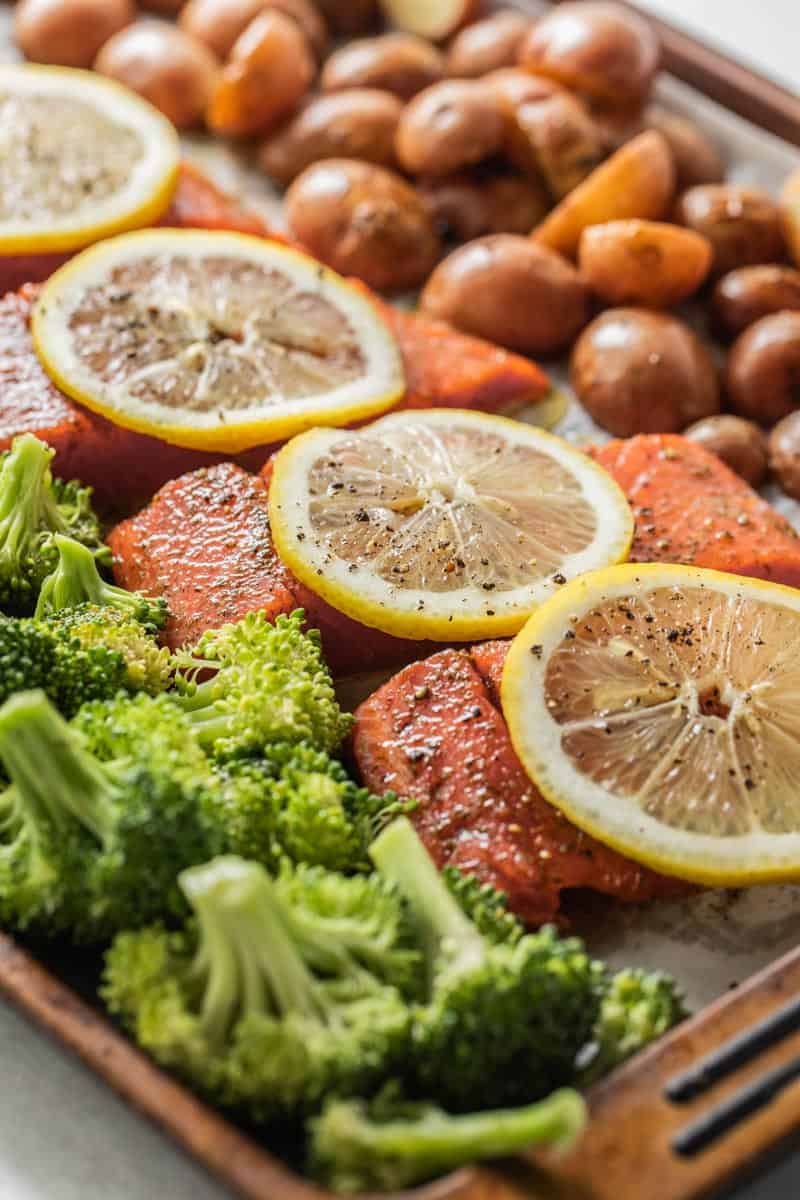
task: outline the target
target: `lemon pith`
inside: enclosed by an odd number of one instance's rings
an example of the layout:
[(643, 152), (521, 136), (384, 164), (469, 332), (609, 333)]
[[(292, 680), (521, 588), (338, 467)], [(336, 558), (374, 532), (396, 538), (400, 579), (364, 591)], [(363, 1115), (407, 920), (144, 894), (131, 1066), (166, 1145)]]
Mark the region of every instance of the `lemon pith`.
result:
[(696, 882), (722, 886), (800, 878), (800, 800), (796, 800), (800, 756), (800, 591), (768, 582), (689, 567), (658, 564), (626, 564), (578, 578), (533, 615), (510, 649), (503, 676), (502, 702), (515, 750), (540, 791), (577, 825), (625, 855), (652, 868)]
[(305, 254), (266, 239), (238, 233), (159, 229), (126, 234), (86, 250), (57, 271), (44, 286), (33, 313), (32, 332), (37, 355), (56, 384), (74, 399), (118, 424), (186, 447), (230, 453), (283, 440), (310, 426), (348, 424), (385, 411), (402, 396), (405, 384), (401, 355), (389, 327), (361, 291)]
[(71, 252), (106, 237), (155, 222), (166, 212), (177, 182), (180, 154), (178, 135), (169, 121), (147, 102), (116, 83), (86, 70), (25, 64), (0, 66), (0, 255)]
[(395, 413), (349, 435), (316, 429), (289, 443), (276, 456), (270, 491), (272, 532), (280, 557), (301, 580), (334, 607), (361, 622), (401, 637), (461, 641), (516, 633), (534, 606), (578, 572), (626, 557), (632, 534), (632, 517), (623, 493), (601, 468), (558, 438), (520, 422), (479, 412), (435, 409)]

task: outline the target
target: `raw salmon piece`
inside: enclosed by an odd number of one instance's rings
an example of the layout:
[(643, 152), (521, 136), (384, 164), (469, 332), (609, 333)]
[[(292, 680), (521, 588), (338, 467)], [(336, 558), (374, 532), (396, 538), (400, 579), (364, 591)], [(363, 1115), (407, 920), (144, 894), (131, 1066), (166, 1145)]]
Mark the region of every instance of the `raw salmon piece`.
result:
[[(267, 227), (261, 218), (241, 205), (239, 201), (225, 194), (195, 166), (185, 161), (181, 163), (176, 189), (170, 207), (158, 224), (175, 227), (225, 229), (285, 240)], [(0, 257), (0, 295), (21, 288), (24, 284), (43, 281), (72, 256), (72, 254), (49, 254)]]
[(631, 561), (662, 561), (690, 564), (800, 587), (800, 539), (792, 525), (714, 455), (701, 446), (678, 435), (642, 435), (594, 448), (591, 455), (613, 476), (626, 493), (637, 523)]
[[(526, 775), (512, 746), (505, 722), (470, 655), (466, 651), (445, 650), (400, 671), (357, 709), (352, 748), (364, 783), (378, 794), (390, 788), (420, 801), (412, 820), (437, 866), (454, 865), (507, 893), (511, 910), (535, 927), (558, 916), (564, 889), (591, 888), (633, 903), (684, 892), (685, 886), (638, 866), (581, 832), (544, 799)], [(496, 660), (502, 655), (497, 642), (489, 657)]]
[(510, 414), (543, 398), (551, 388), (548, 378), (534, 362), (480, 339), (460, 333), (444, 322), (432, 320), (418, 313), (411, 313), (383, 304), (382, 310), (401, 347), (407, 379), (407, 392), (399, 408), (449, 407), (480, 410), (502, 414)]
[(304, 607), (309, 625), (320, 629), (327, 660), (337, 676), (406, 662), (419, 652), (419, 643), (401, 640), (363, 626), (333, 609), (301, 585), (279, 559), (273, 547), (268, 516), (268, 483), (229, 462), (183, 476), (166, 485), (141, 513), (117, 526), (108, 538), (114, 555), (115, 578), (123, 587), (166, 598), (171, 614), (164, 640), (173, 648), (194, 643), (204, 631), (241, 618), (249, 612), (264, 609), (270, 618)]
[(482, 679), (495, 706), (500, 708), (501, 683), (504, 666), (510, 644), (509, 640), (495, 640), (478, 644), (471, 648), (471, 658)]

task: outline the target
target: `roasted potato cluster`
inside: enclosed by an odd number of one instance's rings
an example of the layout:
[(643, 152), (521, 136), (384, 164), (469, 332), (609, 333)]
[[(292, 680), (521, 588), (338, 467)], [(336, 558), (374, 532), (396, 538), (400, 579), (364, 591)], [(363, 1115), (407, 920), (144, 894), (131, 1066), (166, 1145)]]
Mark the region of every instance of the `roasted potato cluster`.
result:
[(666, 110), (652, 98), (661, 50), (652, 25), (626, 7), (606, 0), (566, 0), (538, 17), (488, 0), (171, 0), (141, 3), (176, 22), (137, 17), (136, 0), (19, 0), (15, 10), (17, 43), (28, 58), (95, 68), (140, 92), (182, 128), (204, 123), (213, 133), (243, 142), (262, 171), (286, 191), (285, 216), (290, 235), (321, 260), (389, 294), (418, 289), (423, 311), (514, 350), (546, 357), (570, 351), (573, 390), (598, 425), (619, 437), (646, 431), (688, 431), (756, 485), (770, 467), (792, 495), (800, 492), (800, 356), (800, 170), (787, 181), (780, 198), (726, 179), (725, 154), (690, 117)]

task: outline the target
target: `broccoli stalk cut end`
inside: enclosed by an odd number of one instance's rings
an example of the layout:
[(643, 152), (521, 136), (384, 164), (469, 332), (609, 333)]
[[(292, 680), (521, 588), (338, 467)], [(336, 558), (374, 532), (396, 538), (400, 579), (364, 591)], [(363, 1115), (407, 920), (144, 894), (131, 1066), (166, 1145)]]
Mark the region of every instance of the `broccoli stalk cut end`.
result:
[(162, 599), (151, 599), (138, 593), (129, 592), (106, 582), (99, 573), (95, 554), (87, 547), (72, 538), (58, 534), (52, 539), (58, 555), (58, 561), (54, 570), (42, 583), (35, 614), (39, 620), (64, 610), (87, 604), (102, 607), (112, 607), (126, 613), (134, 620), (146, 626), (161, 628), (165, 624), (167, 616), (166, 602)]
[(361, 1101), (336, 1101), (327, 1105), (321, 1116), (309, 1123), (311, 1171), (320, 1181), (340, 1193), (350, 1194), (374, 1189), (393, 1190), (409, 1187), (469, 1163), (511, 1155), (538, 1146), (549, 1146), (561, 1151), (570, 1148), (586, 1124), (586, 1107), (580, 1095), (571, 1089), (560, 1089), (541, 1102), (524, 1107), (458, 1115), (452, 1115), (433, 1105), (382, 1101), (380, 1096), (371, 1106)]

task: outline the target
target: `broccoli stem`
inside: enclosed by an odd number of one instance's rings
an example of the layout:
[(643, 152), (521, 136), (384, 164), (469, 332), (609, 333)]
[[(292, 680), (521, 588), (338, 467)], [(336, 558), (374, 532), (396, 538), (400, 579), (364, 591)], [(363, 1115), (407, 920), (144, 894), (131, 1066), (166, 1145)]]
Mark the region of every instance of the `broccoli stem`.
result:
[(40, 619), (50, 614), (85, 604), (100, 606), (110, 606), (127, 611), (134, 617), (141, 608), (142, 598), (105, 582), (99, 574), (95, 554), (87, 547), (71, 538), (58, 534), (53, 538), (59, 556), (56, 568), (43, 582), (34, 616)]
[(578, 1093), (570, 1089), (561, 1089), (539, 1103), (515, 1109), (501, 1109), (455, 1116), (431, 1105), (410, 1105), (405, 1113), (401, 1105), (397, 1116), (387, 1120), (373, 1119), (363, 1102), (334, 1102), (312, 1125), (312, 1151), (322, 1169), (321, 1174), (342, 1191), (406, 1187), (471, 1162), (508, 1156), (543, 1144), (561, 1151), (570, 1148), (586, 1124), (586, 1105)]
[(202, 1028), (212, 1044), (222, 1045), (236, 1022), (248, 1016), (272, 1013), (282, 1016), (291, 1012), (318, 1019), (326, 1015), (320, 995), (287, 930), (281, 902), (269, 875), (260, 865), (232, 857), (220, 857), (207, 864), (184, 871), (178, 880), (197, 917), (200, 943), (191, 974), (202, 983), (204, 987), (201, 1016)]
[(46, 818), (60, 829), (67, 830), (73, 817), (102, 844), (108, 844), (114, 826), (114, 809), (118, 796), (110, 776), (103, 766), (83, 749), (79, 739), (41, 690), (16, 694), (0, 708), (0, 757), (12, 782), (19, 803), (33, 823)]
[(451, 963), (454, 968), (468, 970), (480, 965), (486, 954), (486, 944), (482, 936), (463, 911), (441, 876), (409, 820), (402, 816), (385, 829), (371, 845), (369, 853), (381, 875), (395, 885), (408, 902), (422, 939), (430, 973), (438, 954), (443, 950), (452, 955)]
[(0, 557), (6, 558), (13, 564), (19, 561), (32, 541), (46, 533), (65, 532), (67, 526), (52, 496), (50, 466), (54, 453), (51, 449), (33, 435), (24, 435), (16, 440), (12, 451), (5, 459), (0, 470)]

